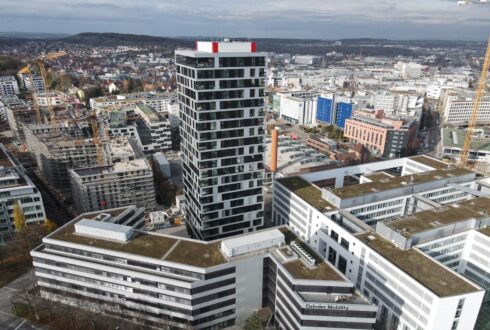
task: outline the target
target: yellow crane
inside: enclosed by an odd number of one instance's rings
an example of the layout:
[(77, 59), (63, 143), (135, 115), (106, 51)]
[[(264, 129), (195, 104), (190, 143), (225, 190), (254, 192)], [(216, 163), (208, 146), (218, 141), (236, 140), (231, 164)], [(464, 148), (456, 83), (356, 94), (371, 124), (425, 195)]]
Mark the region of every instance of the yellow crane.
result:
[(100, 134), (96, 115), (94, 113), (90, 118), (91, 128), (92, 126), (93, 139), (96, 149), (96, 159), (99, 166), (104, 166), (105, 164), (105, 160), (103, 148), (102, 144), (100, 140)]
[[(61, 51), (59, 52), (52, 52), (45, 55), (38, 56), (33, 62), (39, 69), (40, 74), (44, 84), (44, 91), (46, 95), (47, 105), (49, 115), (51, 123), (54, 130), (57, 130), (57, 125), (54, 110), (50, 101), (48, 94), (49, 90), (47, 84), (47, 77), (44, 62), (52, 60), (62, 56), (66, 55), (67, 52)], [(33, 84), (33, 77), (30, 63), (26, 67), (20, 70), (21, 73), (28, 73), (31, 84), (32, 93), (33, 105), (36, 115), (36, 123), (40, 124), (42, 120), (38, 102), (37, 101), (36, 95)]]
[(485, 91), (485, 87), (487, 75), (490, 64), (490, 38), (489, 38), (483, 64), (478, 86), (476, 92), (475, 99), (472, 111), (470, 117), (462, 151), (460, 157), (460, 167), (467, 167), (468, 163), (469, 155), (473, 138), (473, 133), (477, 123), (478, 115), (480, 108), (481, 100)]

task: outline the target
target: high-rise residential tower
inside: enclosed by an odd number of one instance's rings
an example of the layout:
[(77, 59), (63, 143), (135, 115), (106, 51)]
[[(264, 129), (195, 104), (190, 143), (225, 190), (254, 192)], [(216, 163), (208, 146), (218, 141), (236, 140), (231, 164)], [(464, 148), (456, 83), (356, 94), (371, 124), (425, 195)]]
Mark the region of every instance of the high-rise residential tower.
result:
[(255, 42), (196, 42), (196, 50), (176, 50), (177, 76), (179, 94), (181, 125), (181, 146), (183, 165), (184, 194), (187, 201), (186, 216), (186, 223), (192, 235), (198, 239), (209, 240), (253, 231), (263, 225), (263, 195), (262, 190), (264, 174), (263, 166), (264, 144), (263, 122), (264, 118), (264, 85), (266, 54), (256, 52)]

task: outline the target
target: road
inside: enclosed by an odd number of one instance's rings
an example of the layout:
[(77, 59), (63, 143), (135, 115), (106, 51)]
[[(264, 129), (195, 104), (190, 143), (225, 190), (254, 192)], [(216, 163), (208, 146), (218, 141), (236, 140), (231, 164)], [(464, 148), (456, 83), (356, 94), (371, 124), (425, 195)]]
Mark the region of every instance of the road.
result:
[(30, 321), (13, 315), (11, 302), (13, 298), (21, 293), (24, 286), (29, 283), (32, 276), (32, 270), (31, 270), (20, 277), (5, 286), (0, 288), (0, 329), (5, 330), (24, 330), (43, 329), (41, 326), (37, 325)]
[(30, 171), (28, 173), (29, 177), (33, 182), (40, 192), (42, 197), (45, 210), (47, 218), (55, 222), (59, 227), (65, 224), (73, 218), (58, 201), (53, 195), (47, 188), (42, 181), (38, 179), (36, 175)]

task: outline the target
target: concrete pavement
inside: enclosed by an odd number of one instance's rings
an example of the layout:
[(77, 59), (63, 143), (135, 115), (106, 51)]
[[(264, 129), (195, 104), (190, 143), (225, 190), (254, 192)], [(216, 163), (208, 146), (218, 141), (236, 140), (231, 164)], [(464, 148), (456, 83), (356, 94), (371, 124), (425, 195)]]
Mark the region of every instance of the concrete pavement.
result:
[(13, 315), (11, 301), (17, 295), (21, 294), (25, 285), (31, 283), (33, 270), (30, 270), (15, 280), (0, 288), (0, 329), (5, 330), (31, 330), (35, 329), (38, 330), (43, 329), (41, 326), (37, 325), (30, 321)]

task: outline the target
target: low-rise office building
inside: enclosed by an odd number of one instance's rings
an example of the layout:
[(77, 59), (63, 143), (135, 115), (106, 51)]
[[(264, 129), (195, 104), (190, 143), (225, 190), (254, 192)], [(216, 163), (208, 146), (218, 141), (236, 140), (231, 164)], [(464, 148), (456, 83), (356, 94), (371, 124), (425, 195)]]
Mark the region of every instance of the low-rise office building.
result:
[[(294, 232), (321, 256), (335, 266), (352, 281), (365, 297), (378, 306), (377, 323), (381, 328), (398, 329), (473, 329), (485, 294), (485, 259), (474, 258), (473, 268), (452, 264), (460, 256), (454, 257), (459, 252), (453, 246), (439, 247), (437, 240), (447, 236), (451, 240), (448, 244), (460, 244), (461, 239), (451, 237), (467, 231), (480, 231), (479, 240), (487, 225), (490, 213), (488, 196), (490, 191), (488, 178), (480, 179), (471, 171), (450, 167), (444, 163), (425, 156), (413, 157), (347, 167), (276, 180), (274, 189), (273, 220), (278, 224), (288, 224)], [(471, 272), (475, 280), (464, 272)], [(353, 183), (352, 176), (357, 179), (358, 183)]]
[(83, 214), (43, 239), (43, 244), (31, 252), (38, 284), (43, 297), (67, 303), (83, 303), (83, 308), (95, 308), (103, 305), (103, 310), (112, 315), (127, 318), (134, 322), (157, 328), (171, 327), (177, 329), (220, 329), (239, 325), (255, 311), (263, 308), (270, 313), (270, 324), (276, 324), (279, 329), (374, 329), (377, 308), (360, 295), (346, 277), (326, 262), (314, 255), (285, 227), (246, 234), (227, 239), (206, 242), (140, 231), (127, 224), (123, 226), (106, 215), (117, 217), (117, 211), (101, 211), (105, 223), (100, 225), (97, 213)]

